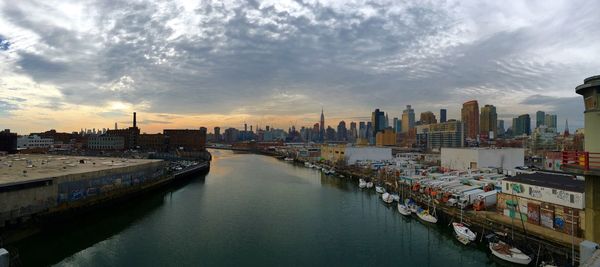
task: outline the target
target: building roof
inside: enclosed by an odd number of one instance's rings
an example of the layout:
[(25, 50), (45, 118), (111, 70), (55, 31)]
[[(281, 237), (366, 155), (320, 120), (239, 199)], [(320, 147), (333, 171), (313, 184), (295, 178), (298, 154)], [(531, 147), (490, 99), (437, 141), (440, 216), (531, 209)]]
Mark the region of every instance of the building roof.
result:
[(574, 176), (570, 175), (555, 174), (549, 173), (540, 172), (536, 172), (532, 174), (519, 174), (515, 176), (504, 179), (504, 181), (515, 182), (532, 185), (550, 188), (582, 193), (585, 192), (584, 181), (574, 179)]
[[(0, 156), (0, 187), (43, 180), (51, 179), (55, 177), (73, 174), (87, 173), (110, 169), (115, 169), (145, 164), (147, 163), (160, 161), (162, 160), (136, 159), (113, 158), (107, 157), (88, 157), (47, 155), (33, 154), (13, 154), (15, 155)], [(82, 159), (84, 163), (81, 163)]]

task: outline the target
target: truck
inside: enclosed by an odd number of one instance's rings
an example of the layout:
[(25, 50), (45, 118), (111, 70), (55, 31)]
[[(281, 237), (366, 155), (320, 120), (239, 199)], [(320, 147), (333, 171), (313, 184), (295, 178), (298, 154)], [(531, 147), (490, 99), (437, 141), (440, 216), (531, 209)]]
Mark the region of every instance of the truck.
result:
[(473, 189), (475, 190), (466, 191), (461, 194), (457, 204), (461, 209), (463, 209), (473, 204), (477, 198), (477, 195), (486, 191), (479, 189)]
[(496, 205), (497, 199), (497, 190), (493, 190), (487, 192), (479, 193), (476, 197), (475, 203), (474, 206), (475, 210), (482, 210), (492, 206)]

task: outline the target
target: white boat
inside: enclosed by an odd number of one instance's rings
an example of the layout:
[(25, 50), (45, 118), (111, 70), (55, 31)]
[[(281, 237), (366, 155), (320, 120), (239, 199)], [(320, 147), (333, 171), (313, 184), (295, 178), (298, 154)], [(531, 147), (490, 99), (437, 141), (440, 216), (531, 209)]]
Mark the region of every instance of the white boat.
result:
[(426, 210), (422, 209), (416, 212), (417, 216), (422, 220), (426, 222), (433, 223), (437, 223), (437, 218), (430, 214), (428, 210)]
[(290, 157), (286, 157), (285, 159), (284, 157), (284, 161), (293, 161), (294, 159)]
[(371, 188), (375, 185), (371, 182), (367, 182), (366, 184), (366, 188)]
[(311, 165), (310, 162), (306, 161), (307, 162), (304, 162), (305, 167), (309, 167), (309, 169)]
[(379, 186), (375, 186), (376, 192), (382, 194), (386, 191), (385, 190), (383, 187)]
[(399, 203), (397, 205), (398, 212), (403, 215), (408, 216), (412, 213), (411, 212), (408, 207), (405, 204)]
[(504, 242), (498, 240), (498, 241), (489, 243), (489, 247), (493, 255), (503, 260), (514, 263), (523, 265), (527, 265), (531, 262), (532, 258), (525, 254), (518, 249)]
[(362, 188), (360, 189), (367, 187), (367, 182), (363, 179), (359, 179), (359, 188)]
[(466, 239), (469, 241), (475, 241), (476, 237), (476, 234), (463, 224), (461, 223), (453, 222), (452, 225), (457, 237), (461, 241), (460, 239)]
[(393, 199), (392, 195), (386, 192), (381, 195), (382, 200), (386, 203), (389, 204), (393, 203), (394, 200)]
[(406, 199), (405, 201), (405, 205), (409, 210), (411, 212), (416, 214), (419, 208), (420, 208), (415, 202), (410, 200), (411, 199)]
[(392, 194), (391, 195), (393, 199), (393, 201), (400, 202), (400, 196), (396, 193)]

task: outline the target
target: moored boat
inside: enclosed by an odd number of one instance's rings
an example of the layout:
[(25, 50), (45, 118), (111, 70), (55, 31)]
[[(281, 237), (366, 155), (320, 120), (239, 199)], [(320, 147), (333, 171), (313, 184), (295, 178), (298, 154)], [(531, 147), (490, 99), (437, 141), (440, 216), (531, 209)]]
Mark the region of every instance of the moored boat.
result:
[(386, 203), (389, 204), (393, 203), (394, 200), (393, 199), (392, 195), (386, 192), (384, 192), (381, 196), (382, 200)]
[(419, 210), (418, 210), (416, 214), (417, 214), (418, 218), (426, 222), (433, 223), (437, 223), (437, 218), (430, 214), (428, 210), (421, 209)]
[(366, 188), (372, 188), (374, 186), (373, 182), (370, 182), (370, 181), (366, 183)]
[(527, 265), (531, 262), (532, 258), (524, 253), (519, 249), (499, 240), (495, 241), (490, 241), (489, 247), (493, 255), (501, 259), (509, 262), (523, 265)]
[(391, 195), (393, 199), (393, 201), (400, 202), (400, 196), (396, 193), (395, 193), (391, 194)]
[(385, 190), (382, 186), (375, 186), (376, 192), (382, 194), (386, 191)]
[(362, 188), (360, 189), (367, 187), (367, 182), (363, 179), (359, 179), (359, 188)]
[(469, 241), (474, 241), (476, 238), (476, 234), (463, 224), (461, 223), (453, 222), (455, 223), (452, 223), (454, 231), (458, 239), (462, 242), (461, 239), (465, 239)]
[(411, 214), (411, 212), (408, 207), (405, 204), (399, 203), (397, 205), (398, 212), (403, 215), (407, 216)]

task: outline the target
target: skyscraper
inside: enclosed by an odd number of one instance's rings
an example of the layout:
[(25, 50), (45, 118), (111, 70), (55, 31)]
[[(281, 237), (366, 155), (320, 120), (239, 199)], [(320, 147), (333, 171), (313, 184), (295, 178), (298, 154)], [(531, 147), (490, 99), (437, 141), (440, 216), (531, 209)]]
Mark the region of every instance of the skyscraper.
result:
[(359, 122), (359, 132), (358, 134), (360, 139), (366, 139), (367, 137), (367, 131), (365, 123), (365, 122), (360, 121), (362, 122)]
[(464, 103), (461, 112), (461, 118), (465, 126), (464, 128), (465, 138), (476, 139), (479, 132), (479, 110), (478, 103), (475, 99)]
[(498, 120), (497, 123), (497, 136), (502, 137), (504, 137), (505, 133), (505, 131), (504, 120)]
[(445, 109), (440, 109), (440, 123), (445, 123), (447, 120), (447, 110)]
[[(492, 105), (485, 105), (485, 106), (481, 108), (480, 119), (480, 131), (482, 135), (489, 135), (491, 131), (495, 137), (496, 135), (497, 137), (497, 116), (496, 107)], [(492, 137), (491, 135), (490, 138)]]
[(407, 105), (405, 110), (403, 111), (402, 118), (402, 133), (407, 132), (411, 129), (414, 128), (415, 120), (415, 115), (414, 111), (411, 107), (411, 105)]
[(343, 121), (340, 121), (337, 127), (337, 141), (347, 141), (347, 130), (345, 121), (341, 120)]
[(220, 127), (214, 127), (214, 141), (216, 141), (217, 142), (221, 140)]
[(540, 125), (545, 125), (545, 112), (543, 111), (537, 111), (536, 114), (536, 128), (542, 126)]
[(376, 110), (372, 112), (372, 117), (371, 121), (374, 128), (373, 129), (373, 135), (376, 135), (377, 132), (383, 131), (384, 128), (385, 130), (385, 120), (386, 118), (384, 112), (383, 112), (378, 109), (374, 109)]
[(549, 128), (547, 129), (554, 129), (556, 132), (557, 126), (557, 115), (547, 114), (545, 114), (544, 124)]
[(322, 110), (320, 118), (320, 122), (319, 137), (319, 141), (322, 142), (325, 140), (325, 120), (324, 116), (323, 107)]
[(352, 142), (355, 142), (357, 137), (358, 137), (357, 125), (354, 121), (350, 123), (350, 132), (348, 136), (348, 140)]
[(512, 128), (514, 136), (526, 135), (530, 135), (531, 133), (531, 119), (529, 114), (523, 114), (513, 119), (513, 124)]
[(400, 128), (399, 130), (400, 126), (398, 125), (399, 119), (396, 117), (393, 118), (393, 123), (392, 127), (396, 133), (399, 133), (400, 132)]

